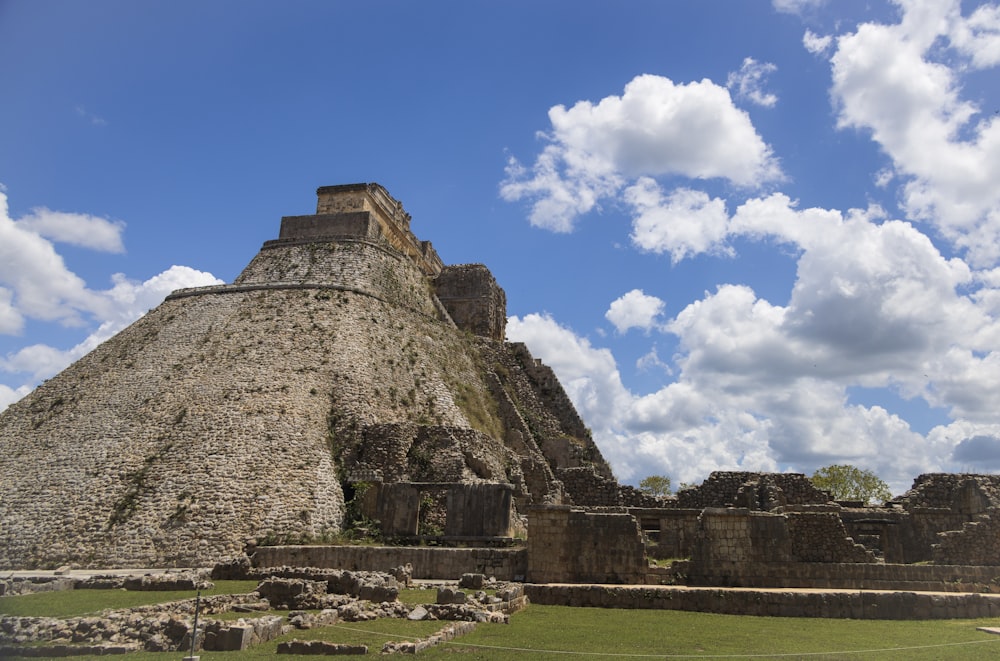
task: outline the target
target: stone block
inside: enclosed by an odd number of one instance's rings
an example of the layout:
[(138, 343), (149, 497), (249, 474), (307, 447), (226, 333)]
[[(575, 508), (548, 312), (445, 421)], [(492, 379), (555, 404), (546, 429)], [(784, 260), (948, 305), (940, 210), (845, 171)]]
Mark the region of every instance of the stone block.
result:
[(367, 646), (339, 644), (322, 641), (309, 641), (294, 640), (278, 643), (277, 654), (318, 655), (365, 655), (369, 652)]

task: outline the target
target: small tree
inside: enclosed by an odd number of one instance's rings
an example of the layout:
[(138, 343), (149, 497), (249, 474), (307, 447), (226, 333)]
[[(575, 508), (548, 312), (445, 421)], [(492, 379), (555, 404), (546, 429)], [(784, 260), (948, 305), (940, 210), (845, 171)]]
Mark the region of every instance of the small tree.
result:
[(883, 502), (891, 499), (892, 495), (888, 485), (871, 471), (844, 464), (835, 464), (818, 469), (811, 477), (812, 483), (818, 488), (829, 492), (834, 500), (854, 500), (866, 503)]
[(647, 477), (640, 481), (639, 486), (639, 490), (654, 497), (661, 497), (671, 494), (671, 479), (666, 476), (653, 475)]

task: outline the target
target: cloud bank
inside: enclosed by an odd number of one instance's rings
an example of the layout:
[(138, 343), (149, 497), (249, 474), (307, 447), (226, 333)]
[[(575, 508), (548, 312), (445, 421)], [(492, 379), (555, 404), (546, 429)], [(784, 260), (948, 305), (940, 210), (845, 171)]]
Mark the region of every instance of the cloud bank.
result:
[(0, 335), (21, 335), (31, 321), (78, 328), (87, 334), (83, 340), (70, 347), (57, 347), (42, 343), (34, 343), (0, 357), (0, 373), (7, 373), (22, 381), (20, 386), (0, 385), (0, 410), (27, 394), (39, 382), (54, 375), (157, 305), (176, 288), (221, 284), (213, 275), (184, 266), (174, 266), (143, 281), (132, 280), (121, 274), (112, 275), (112, 287), (103, 290), (90, 288), (83, 279), (69, 269), (55, 244), (65, 244), (102, 252), (124, 253), (123, 233), (126, 225), (122, 222), (83, 214), (58, 212), (40, 208), (19, 219), (11, 218), (6, 194), (0, 191)]
[[(962, 95), (963, 76), (1000, 64), (1000, 8), (984, 5), (963, 16), (959, 1), (911, 0), (898, 2), (898, 23), (864, 23), (838, 36), (819, 36), (806, 29), (803, 48), (829, 62), (833, 120), (838, 129), (867, 135), (892, 165), (872, 175), (872, 181), (898, 192), (900, 218), (873, 204), (864, 209), (809, 208), (779, 191), (765, 190), (785, 180), (776, 154), (723, 87), (707, 80), (684, 84), (655, 76), (637, 76), (620, 96), (552, 108), (545, 146), (530, 169), (512, 160), (500, 192), (507, 201), (528, 201), (532, 225), (556, 231), (573, 231), (578, 217), (604, 202), (625, 210), (631, 221), (631, 245), (638, 252), (669, 255), (672, 264), (697, 257), (729, 258), (740, 240), (755, 242), (793, 253), (797, 274), (788, 300), (768, 301), (746, 285), (725, 283), (668, 316), (663, 302), (636, 288), (609, 304), (605, 317), (619, 334), (634, 329), (665, 334), (679, 347), (667, 366), (676, 379), (645, 395), (625, 388), (614, 354), (547, 315), (511, 317), (507, 336), (525, 343), (557, 372), (620, 479), (633, 482), (653, 472), (671, 475), (677, 482), (699, 480), (715, 469), (811, 471), (825, 464), (848, 462), (876, 471), (899, 493), (922, 471), (1000, 469), (1000, 267), (1000, 118)], [(880, 390), (941, 412), (949, 421), (921, 432), (882, 406), (852, 401), (859, 388)], [(773, 68), (748, 57), (726, 83), (740, 99), (769, 108), (779, 99), (761, 85)], [(750, 196), (714, 197), (701, 186), (713, 177), (752, 191)], [(779, 12), (800, 13), (818, 2), (774, 2)], [(654, 347), (642, 362), (661, 363)], [(932, 239), (942, 240), (947, 256)]]

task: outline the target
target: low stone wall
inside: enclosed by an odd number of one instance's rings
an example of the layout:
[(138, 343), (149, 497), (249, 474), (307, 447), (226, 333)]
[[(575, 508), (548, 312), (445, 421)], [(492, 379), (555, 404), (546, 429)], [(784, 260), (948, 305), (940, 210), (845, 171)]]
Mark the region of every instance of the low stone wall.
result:
[(577, 585), (549, 585), (527, 584), (524, 589), (531, 603), (538, 604), (587, 607), (677, 610), (740, 615), (900, 620), (917, 619), (943, 619), (1000, 617), (1000, 595), (966, 594), (941, 594), (906, 592), (871, 592), (847, 591), (805, 592), (786, 590), (725, 590), (708, 588)]
[(252, 558), (254, 567), (310, 567), (344, 569), (355, 571), (386, 571), (393, 567), (409, 564), (413, 567), (412, 577), (418, 579), (457, 579), (467, 573), (482, 574), (506, 581), (523, 580), (527, 571), (527, 549), (459, 548), (351, 546), (276, 546), (257, 548)]
[(688, 565), (679, 563), (675, 569), (686, 576), (686, 584), (698, 586), (716, 586), (785, 588), (789, 587), (831, 589), (904, 590), (944, 592), (1000, 592), (1000, 567), (918, 565), (851, 563), (776, 562), (757, 564), (751, 572), (737, 576), (691, 571)]

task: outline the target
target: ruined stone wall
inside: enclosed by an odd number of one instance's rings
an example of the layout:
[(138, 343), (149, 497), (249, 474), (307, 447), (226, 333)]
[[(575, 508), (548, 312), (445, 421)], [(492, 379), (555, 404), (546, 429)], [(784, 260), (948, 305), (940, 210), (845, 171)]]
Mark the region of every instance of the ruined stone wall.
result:
[(446, 265), (434, 281), (434, 287), (438, 297), (458, 327), (477, 335), (498, 341), (505, 340), (506, 314), (506, 295), (487, 268), (483, 264)]
[(261, 568), (274, 567), (309, 567), (343, 569), (353, 571), (387, 571), (392, 568), (408, 564), (413, 565), (412, 577), (418, 579), (432, 579), (455, 580), (467, 573), (479, 573), (505, 581), (524, 580), (527, 569), (527, 551), (523, 548), (508, 549), (500, 548), (448, 548), (420, 546), (276, 546), (257, 548), (252, 557), (253, 566)]
[[(588, 442), (582, 447), (586, 452), (585, 460), (593, 462), (599, 473), (609, 478), (613, 477), (610, 468), (600, 455), (592, 441), (590, 431), (583, 422), (551, 367), (534, 358), (524, 343), (511, 343), (507, 346), (521, 369), (531, 382), (535, 393), (548, 411), (557, 416), (560, 431), (562, 435)], [(545, 435), (554, 441), (559, 438), (559, 434), (550, 433)], [(575, 465), (563, 464), (568, 468)], [(550, 453), (543, 448), (547, 455)]]
[(381, 523), (381, 530), (385, 538), (404, 542), (421, 534), (419, 526), (423, 509), (441, 502), (441, 513), (436, 519), (445, 521), (438, 534), (443, 538), (471, 542), (511, 537), (514, 531), (513, 516), (513, 489), (511, 485), (479, 482), (459, 484), (398, 482), (394, 483), (376, 483), (364, 485), (362, 505), (365, 516)]
[[(0, 414), (0, 550), (0, 568), (54, 567), (70, 563), (85, 567), (185, 566), (209, 564), (240, 551), (248, 541), (310, 540), (340, 532), (345, 512), (343, 487), (350, 471), (376, 471), (395, 479), (458, 482), (511, 482), (521, 502), (562, 502), (562, 487), (551, 468), (592, 464), (610, 477), (610, 470), (556, 382), (531, 380), (548, 369), (498, 341), (459, 332), (431, 289), (430, 278), (436, 274), (431, 247), (410, 235), (408, 215), (378, 187), (357, 189), (376, 200), (369, 214), (385, 208), (406, 240), (403, 244), (363, 237), (312, 242), (296, 233), (266, 244), (232, 285), (175, 291), (163, 304)], [(516, 430), (501, 418), (496, 392), (506, 393), (508, 408), (524, 415)]]
[(850, 537), (881, 555), (886, 563), (906, 563), (908, 557), (917, 557), (924, 554), (915, 552), (912, 548), (914, 541), (912, 534), (912, 515), (901, 508), (841, 508), (839, 515)]
[(958, 474), (932, 473), (918, 476), (910, 490), (894, 500), (908, 510), (916, 508), (942, 508), (969, 517), (983, 512), (990, 507), (1000, 507), (1000, 475)]
[(699, 531), (701, 510), (673, 508), (669, 509), (648, 509), (630, 508), (629, 511), (641, 521), (643, 529), (652, 536), (655, 532), (655, 546), (647, 551), (651, 556), (659, 559), (672, 558), (676, 559), (690, 557), (693, 552), (695, 541)]
[(625, 513), (594, 513), (566, 506), (534, 508), (529, 512), (528, 529), (528, 581), (542, 583), (553, 582), (626, 583), (643, 582), (648, 565), (645, 555), (641, 532), (634, 517)]
[(975, 521), (966, 522), (960, 530), (943, 532), (938, 535), (938, 543), (933, 546), (933, 559), (936, 564), (947, 565), (982, 565), (995, 566), (1000, 565), (1000, 508), (994, 508), (978, 516)]
[(683, 508), (730, 507), (745, 507), (766, 511), (775, 507), (791, 505), (824, 504), (830, 499), (826, 493), (814, 487), (806, 475), (795, 473), (765, 473), (726, 471), (715, 471), (700, 485), (679, 491), (677, 495), (677, 506)]
[(373, 469), (379, 471), (384, 481), (443, 482), (486, 481), (498, 483), (522, 483), (523, 479), (520, 474), (516, 454), (495, 438), (477, 430), (458, 426), (432, 425), (407, 422), (403, 423), (383, 423), (362, 427), (359, 444), (346, 450), (340, 457), (347, 472), (365, 469)]
[(847, 536), (846, 529), (837, 512), (789, 512), (784, 515), (787, 521), (791, 560), (801, 562), (844, 563), (865, 563), (874, 562), (874, 556), (862, 546)]
[[(487, 374), (487, 382), (497, 404), (497, 413), (504, 425), (503, 440), (507, 447), (517, 455), (521, 478), (511, 480), (517, 487), (517, 496), (519, 504), (519, 511), (526, 511), (533, 504), (541, 503), (562, 504), (565, 499), (564, 488), (561, 482), (555, 478), (552, 468), (536, 442), (535, 436), (497, 375), (492, 371)], [(512, 389), (516, 386), (512, 382), (507, 388)]]
[(662, 497), (656, 497), (642, 491), (630, 485), (620, 485), (618, 491), (620, 504), (627, 507), (650, 508), (663, 508), (675, 506), (676, 499), (668, 496)]
[(828, 563), (875, 562), (875, 556), (846, 536), (846, 530), (835, 512), (796, 512), (785, 514), (775, 514), (739, 508), (707, 508), (701, 513), (699, 529), (692, 548), (691, 574), (706, 584), (739, 585), (760, 571), (761, 566), (771, 563), (807, 562)]
[[(564, 502), (561, 493), (564, 485), (554, 472), (569, 468), (586, 468), (594, 471), (605, 480), (614, 480), (611, 470), (550, 368), (533, 358), (525, 345), (519, 343), (491, 344), (481, 343), (482, 351), (496, 378), (493, 388), (507, 427), (507, 443), (524, 457), (522, 468), (526, 481), (537, 485), (530, 488), (533, 494), (545, 493), (545, 500), (533, 498), (531, 502), (557, 504)], [(576, 497), (571, 497), (574, 503), (587, 505), (585, 493), (581, 491)], [(607, 499), (601, 499), (598, 504), (605, 504)]]
[(593, 466), (582, 466), (584, 467), (562, 468), (556, 470), (556, 475), (563, 484), (572, 500), (572, 504), (589, 507), (622, 506), (618, 483), (597, 473)]
[[(0, 540), (0, 567), (57, 566), (71, 562), (86, 566), (168, 566), (209, 563), (240, 550), (248, 538), (310, 538), (338, 530), (343, 518), (343, 497), (333, 451), (368, 424), (426, 419), (440, 426), (470, 427), (456, 391), (489, 399), (473, 345), (460, 333), (420, 311), (418, 277), (397, 273), (382, 280), (414, 284), (414, 298), (403, 308), (369, 296), (320, 288), (238, 290), (172, 298), (0, 415), (0, 450), (9, 460), (0, 463), (0, 526), (19, 533)], [(250, 267), (243, 282), (272, 277), (320, 277), (307, 266), (323, 262), (321, 249), (312, 263), (307, 249), (295, 247), (301, 259), (284, 271), (274, 250)], [(368, 266), (371, 274), (410, 269), (381, 250), (355, 242), (347, 251), (359, 265), (367, 254), (385, 269)]]

